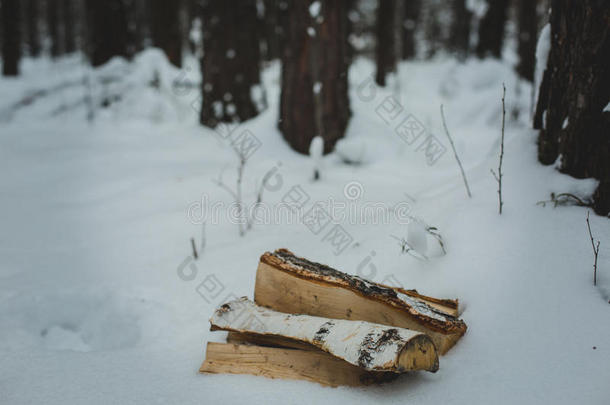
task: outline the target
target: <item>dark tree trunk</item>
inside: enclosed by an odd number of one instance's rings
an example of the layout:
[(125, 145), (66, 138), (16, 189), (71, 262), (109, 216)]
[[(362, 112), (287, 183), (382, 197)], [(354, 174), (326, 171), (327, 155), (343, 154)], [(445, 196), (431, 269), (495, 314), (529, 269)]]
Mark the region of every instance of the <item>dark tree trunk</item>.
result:
[(521, 77), (531, 82), (534, 80), (535, 62), (536, 40), (537, 27), (538, 23), (537, 18), (537, 1), (533, 0), (519, 0), (518, 9), (518, 47), (519, 61), (517, 67), (517, 71)]
[(264, 0), (264, 17), (261, 21), (262, 29), (262, 41), (264, 45), (264, 59), (268, 61), (279, 59), (281, 56), (282, 45), (287, 22), (285, 14), (288, 4), (287, 6), (286, 0)]
[(72, 53), (76, 51), (75, 24), (75, 20), (74, 16), (75, 12), (75, 5), (73, 0), (62, 0), (63, 28), (63, 44), (65, 53)]
[(464, 59), (469, 55), (470, 29), (472, 17), (472, 12), (469, 11), (466, 6), (466, 0), (453, 0), (453, 12), (450, 37), (449, 42), (450, 49), (457, 55), (459, 59)]
[(418, 24), (420, 14), (421, 6), (420, 0), (405, 0), (404, 5), (404, 13), (402, 29), (403, 30), (402, 53), (402, 59), (411, 59), (415, 57), (417, 51), (416, 46), (415, 35)]
[(485, 15), (480, 22), (478, 33), (478, 42), (476, 51), (478, 56), (482, 58), (490, 55), (497, 58), (501, 57), (507, 13), (508, 0), (487, 0), (488, 9)]
[(133, 45), (128, 27), (128, 10), (123, 0), (87, 0), (86, 4), (88, 16), (88, 24), (90, 32), (90, 56), (92, 65), (97, 66), (102, 65), (114, 56), (131, 57), (130, 47)]
[(17, 76), (19, 73), (19, 62), (21, 51), (20, 20), (20, 0), (2, 0), (1, 8), (2, 18), (2, 27), (3, 31), (2, 36), (3, 40), (2, 47), (2, 54), (3, 76)]
[(47, 22), (48, 32), (50, 43), (50, 53), (53, 58), (59, 57), (62, 52), (59, 29), (59, 0), (47, 0), (46, 7), (47, 5)]
[(539, 137), (539, 160), (545, 164), (552, 164), (561, 156), (560, 171), (579, 178), (594, 177), (601, 181), (594, 196), (595, 211), (601, 214), (608, 214), (610, 209), (610, 112), (603, 111), (610, 101), (610, 23), (610, 8), (605, 0), (553, 0), (551, 18), (551, 49), (539, 92), (538, 102), (534, 119), (534, 127), (541, 130)]
[[(140, 52), (145, 48), (150, 45), (152, 35), (151, 32), (151, 12), (148, 0), (134, 0), (132, 5), (133, 27), (131, 34), (133, 39), (133, 49), (134, 53)], [(190, 0), (193, 2), (197, 0)]]
[(280, 104), (280, 118), (279, 127), (284, 137), (293, 149), (301, 153), (307, 153), (312, 139), (318, 135), (323, 138), (325, 154), (332, 151), (337, 141), (344, 136), (350, 114), (348, 94), (347, 31), (347, 3), (342, 0), (328, 0), (321, 3), (320, 17), (313, 19), (309, 12), (309, 2), (301, 1), (291, 2), (288, 10), (290, 24), (286, 33), (286, 45), (283, 50), (282, 63), (282, 86)]
[(215, 127), (221, 122), (240, 122), (256, 116), (264, 103), (263, 99), (253, 100), (253, 87), (260, 84), (260, 53), (257, 26), (258, 22), (256, 4), (255, 0), (244, 0), (238, 8), (224, 0), (208, 0), (204, 3), (202, 12), (203, 22), (203, 40), (204, 54), (201, 62), (202, 78), (202, 103), (200, 121), (204, 126)]
[(151, 19), (152, 39), (153, 45), (163, 50), (171, 63), (178, 67), (182, 67), (182, 43), (180, 23), (180, 2), (176, 1), (158, 0), (150, 0), (151, 12)]
[(29, 51), (29, 55), (35, 57), (39, 56), (41, 52), (40, 32), (39, 25), (39, 12), (40, 14), (39, 0), (28, 0), (26, 3), (26, 10), (25, 14), (26, 20), (26, 25), (27, 43)]
[(378, 85), (385, 86), (386, 82), (386, 77), (388, 73), (396, 71), (395, 37), (394, 33), (395, 19), (396, 0), (379, 0), (377, 11), (376, 30), (376, 74), (375, 79)]

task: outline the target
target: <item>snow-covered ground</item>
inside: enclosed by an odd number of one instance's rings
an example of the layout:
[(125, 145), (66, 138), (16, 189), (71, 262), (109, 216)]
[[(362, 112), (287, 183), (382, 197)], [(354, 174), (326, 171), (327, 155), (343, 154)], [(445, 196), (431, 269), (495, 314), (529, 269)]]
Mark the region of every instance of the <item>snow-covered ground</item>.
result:
[[(338, 403), (566, 403), (603, 404), (610, 400), (610, 220), (591, 216), (593, 235), (601, 241), (597, 288), (592, 285), (593, 256), (583, 208), (536, 205), (552, 192), (569, 192), (586, 197), (596, 187), (594, 181), (574, 180), (536, 162), (536, 133), (528, 128), (531, 87), (518, 82), (509, 63), (471, 60), (463, 64), (447, 59), (402, 64), (398, 82), (383, 90), (369, 86), (374, 67), (368, 60), (357, 60), (350, 70), (352, 117), (346, 138), (335, 153), (323, 158), (320, 181), (312, 182), (314, 161), (291, 152), (274, 125), (278, 114), (279, 66), (274, 64), (265, 69), (264, 80), (269, 106), (265, 113), (235, 129), (232, 138), (197, 125), (197, 89), (171, 87), (172, 80), (198, 82), (196, 61), (180, 72), (167, 66), (158, 52), (148, 51), (131, 64), (116, 60), (98, 71), (88, 71), (78, 57), (57, 62), (25, 61), (25, 74), (17, 80), (0, 79), (0, 376), (0, 403)], [(305, 382), (236, 375), (198, 375), (206, 341), (223, 341), (223, 332), (209, 332), (208, 319), (216, 306), (239, 295), (252, 297), (256, 265), (262, 252), (280, 247), (351, 273), (440, 297), (459, 298), (468, 333), (441, 361), (438, 373), (416, 373), (379, 387), (331, 389)], [(267, 175), (263, 214), (282, 211), (281, 201), (301, 201), (305, 213), (317, 202), (334, 206), (333, 223), (316, 233), (288, 214), (256, 224), (243, 238), (238, 235), (238, 226), (229, 220), (232, 197), (213, 182), (222, 173), (225, 184), (234, 185), (237, 162), (229, 140), (243, 134), (261, 141), (245, 167), (244, 202), (254, 202), (257, 184)], [(498, 216), (497, 185), (489, 170), (498, 165), (502, 83), (507, 87), (507, 120), (504, 165), (504, 213)], [(469, 200), (440, 121), (439, 105), (443, 103), (448, 125), (465, 168), (473, 195)], [(405, 222), (411, 216), (439, 228), (448, 252), (442, 256), (436, 242)], [(105, 109), (95, 109), (95, 120), (88, 124), (86, 101), (117, 94), (122, 98)], [(408, 239), (431, 258), (425, 261), (403, 253), (395, 237)], [(413, 132), (394, 130), (405, 118), (428, 129), (418, 139)], [(421, 144), (447, 148), (432, 165)], [(345, 230), (348, 246), (334, 245), (329, 231)], [(52, 90), (15, 107), (25, 96), (43, 88)], [(197, 261), (191, 259), (190, 237), (202, 251)], [(360, 212), (375, 203), (386, 216)]]

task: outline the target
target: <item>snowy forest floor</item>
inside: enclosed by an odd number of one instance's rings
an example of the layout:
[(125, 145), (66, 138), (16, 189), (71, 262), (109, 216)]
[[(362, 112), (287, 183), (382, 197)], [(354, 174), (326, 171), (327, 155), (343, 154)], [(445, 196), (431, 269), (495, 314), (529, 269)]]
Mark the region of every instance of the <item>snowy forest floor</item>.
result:
[[(594, 191), (595, 181), (576, 180), (536, 163), (536, 132), (528, 128), (532, 87), (517, 80), (510, 63), (489, 60), (460, 63), (450, 59), (403, 63), (397, 86), (372, 90), (368, 85), (375, 66), (368, 60), (356, 60), (350, 70), (352, 119), (339, 151), (325, 157), (321, 180), (313, 183), (311, 159), (290, 151), (275, 126), (278, 114), (279, 66), (272, 63), (264, 72), (268, 109), (235, 131), (249, 130), (262, 144), (249, 159), (245, 172), (244, 201), (254, 201), (256, 185), (270, 172), (274, 181), (262, 198), (273, 212), (288, 193), (307, 192), (306, 211), (317, 201), (361, 210), (367, 203), (382, 206), (392, 219), (377, 225), (373, 215), (355, 219), (337, 212), (332, 219), (354, 239), (341, 253), (325, 236), (330, 227), (316, 234), (297, 220), (280, 219), (257, 225), (242, 238), (227, 218), (232, 198), (212, 181), (224, 171), (223, 182), (234, 185), (237, 161), (228, 141), (214, 131), (197, 125), (197, 87), (174, 88), (171, 82), (188, 80), (196, 86), (198, 66), (194, 60), (181, 72), (168, 66), (157, 51), (146, 51), (131, 64), (118, 60), (89, 73), (77, 57), (54, 62), (26, 60), (24, 75), (18, 79), (0, 79), (0, 225), (0, 397), (3, 403), (336, 403), (340, 401), (388, 403), (607, 403), (610, 393), (610, 220), (592, 215), (592, 234), (601, 241), (597, 287), (593, 287), (593, 254), (585, 222), (586, 208), (536, 205), (555, 191), (586, 196)], [(233, 296), (252, 296), (257, 259), (264, 251), (282, 248), (351, 273), (440, 297), (459, 298), (468, 333), (441, 361), (437, 374), (415, 373), (380, 387), (332, 389), (301, 381), (274, 380), (250, 376), (197, 374), (207, 341), (223, 341), (223, 332), (209, 332), (208, 320), (214, 308)], [(430, 260), (424, 261), (403, 253), (394, 237), (406, 237), (408, 226), (394, 217), (398, 207), (407, 207), (410, 214), (440, 229), (448, 252), (442, 257), (428, 240)], [(489, 170), (498, 168), (502, 83), (506, 84), (507, 117), (504, 166), (504, 214), (498, 216), (497, 185)], [(469, 200), (440, 120), (439, 106), (443, 103), (448, 124), (474, 194)], [(393, 130), (410, 114), (428, 130), (410, 145)], [(447, 150), (431, 165), (419, 144), (431, 133)], [(87, 123), (87, 102), (120, 95), (108, 108), (95, 108), (94, 122)], [(223, 203), (218, 216), (201, 225), (204, 204)], [(390, 122), (385, 98), (395, 95), (403, 107)], [(191, 262), (191, 236), (202, 249), (199, 260)]]

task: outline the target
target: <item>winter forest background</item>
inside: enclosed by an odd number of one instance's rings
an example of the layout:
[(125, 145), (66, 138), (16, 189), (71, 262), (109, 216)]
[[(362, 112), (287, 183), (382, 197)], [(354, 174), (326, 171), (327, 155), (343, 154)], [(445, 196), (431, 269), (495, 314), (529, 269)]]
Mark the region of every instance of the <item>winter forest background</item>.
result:
[[(313, 403), (347, 400), (359, 403), (609, 403), (610, 369), (610, 2), (603, 0), (336, 0), (314, 1), (262, 0), (0, 0), (1, 75), (0, 97), (0, 403), (148, 403), (155, 401), (174, 403)], [(214, 339), (207, 321), (214, 308), (233, 297), (251, 296), (259, 255), (279, 247), (361, 277), (439, 297), (458, 298), (469, 332), (441, 361), (439, 373), (407, 375), (391, 386), (330, 389), (304, 382), (238, 375), (200, 375), (196, 372), (204, 356), (204, 343)]]

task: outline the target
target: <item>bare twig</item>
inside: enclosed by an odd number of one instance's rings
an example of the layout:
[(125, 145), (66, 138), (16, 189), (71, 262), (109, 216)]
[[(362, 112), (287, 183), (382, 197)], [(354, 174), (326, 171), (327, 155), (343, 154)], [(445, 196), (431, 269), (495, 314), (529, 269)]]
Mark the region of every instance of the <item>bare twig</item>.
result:
[(589, 216), (590, 212), (588, 210), (587, 212), (587, 216), (586, 220), (588, 231), (591, 241), (593, 251), (594, 255), (594, 273), (593, 278), (594, 286), (597, 286), (596, 285), (597, 263), (600, 244), (600, 243), (599, 239), (596, 246), (592, 233), (590, 225)]
[(588, 200), (584, 200), (577, 196), (571, 193), (563, 193), (555, 194), (553, 191), (550, 195), (550, 200), (540, 201), (536, 204), (545, 207), (547, 203), (553, 203), (554, 207), (572, 205), (586, 207), (592, 207), (592, 202)]
[(448, 138), (454, 154), (456, 160), (459, 166), (463, 180), (464, 182), (468, 197), (471, 198), (472, 196), (463, 167), (460, 160), (458, 155), (453, 141), (451, 137), (447, 127), (443, 109), (443, 105), (441, 103), (440, 109), (442, 120), (443, 126), (446, 134)]
[(198, 255), (197, 250), (195, 244), (194, 238), (190, 238), (192, 250), (194, 259), (198, 259)]
[(498, 183), (499, 212), (499, 214), (502, 214), (503, 203), (502, 194), (502, 179), (503, 175), (502, 171), (502, 167), (504, 151), (504, 145), (505, 123), (505, 113), (506, 115), (505, 106), (505, 97), (506, 89), (504, 83), (503, 84), (502, 107), (502, 118), (501, 141), (501, 146), (499, 160), (498, 173), (494, 172), (491, 168), (491, 172)]

